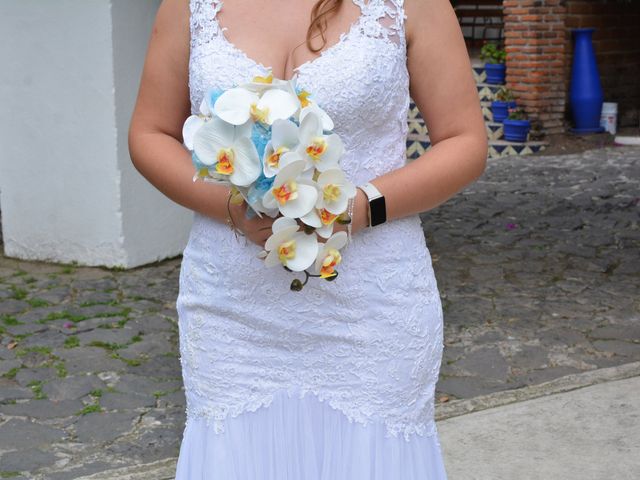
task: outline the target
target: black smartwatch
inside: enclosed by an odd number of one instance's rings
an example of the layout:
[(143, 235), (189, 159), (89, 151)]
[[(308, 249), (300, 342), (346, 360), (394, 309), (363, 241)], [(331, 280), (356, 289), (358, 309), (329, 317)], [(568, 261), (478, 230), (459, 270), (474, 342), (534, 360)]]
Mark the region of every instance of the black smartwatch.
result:
[(386, 222), (386, 205), (384, 195), (371, 183), (368, 182), (358, 186), (366, 195), (368, 199), (368, 214), (369, 228), (380, 224)]

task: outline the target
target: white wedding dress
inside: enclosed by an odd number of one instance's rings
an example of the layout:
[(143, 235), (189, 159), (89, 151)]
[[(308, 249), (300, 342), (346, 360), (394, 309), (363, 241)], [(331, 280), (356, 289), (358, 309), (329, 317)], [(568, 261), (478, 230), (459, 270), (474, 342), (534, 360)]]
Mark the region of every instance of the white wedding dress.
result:
[[(176, 473), (176, 480), (439, 480), (446, 478), (434, 417), (434, 395), (443, 349), (443, 317), (438, 289), (419, 216), (413, 215), (357, 232), (343, 251), (338, 277), (331, 282), (312, 277), (299, 293), (288, 288), (295, 275), (279, 267), (267, 268), (257, 256), (260, 246), (237, 240), (228, 225), (197, 213), (182, 260), (178, 300), (180, 355), (187, 402), (187, 416)], [(297, 81), (331, 116), (346, 148), (341, 165), (353, 184), (361, 184), (405, 164), (409, 86), (402, 0), (353, 0), (360, 8), (360, 16), (335, 44), (328, 43), (322, 55), (296, 68)], [(190, 90), (192, 111), (196, 113), (207, 88), (228, 88), (270, 71), (228, 41), (216, 17), (223, 4), (217, 0), (191, 0)]]

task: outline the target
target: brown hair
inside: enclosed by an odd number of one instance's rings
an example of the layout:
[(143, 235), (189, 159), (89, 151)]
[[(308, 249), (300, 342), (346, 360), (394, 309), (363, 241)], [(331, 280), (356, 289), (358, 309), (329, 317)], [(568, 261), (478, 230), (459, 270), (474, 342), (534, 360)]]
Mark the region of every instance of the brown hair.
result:
[[(315, 53), (319, 52), (326, 44), (327, 40), (325, 36), (325, 33), (327, 25), (327, 16), (332, 12), (338, 10), (343, 0), (318, 0), (312, 9), (310, 25), (307, 31), (306, 39), (306, 43), (309, 50)], [(314, 36), (313, 33), (316, 28), (319, 32), (323, 41), (321, 46), (315, 49), (311, 45), (311, 38)]]

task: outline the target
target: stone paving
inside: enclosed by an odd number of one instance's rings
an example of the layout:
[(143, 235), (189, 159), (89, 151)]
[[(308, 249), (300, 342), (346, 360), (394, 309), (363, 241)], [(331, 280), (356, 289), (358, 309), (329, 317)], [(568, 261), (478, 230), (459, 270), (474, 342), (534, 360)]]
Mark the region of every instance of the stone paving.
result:
[(445, 317), (445, 350), (438, 387), (441, 397), (467, 398), (476, 395), (538, 383), (568, 374), (640, 360), (640, 149), (632, 147), (610, 147), (577, 154), (551, 157), (525, 156), (491, 161), (482, 178), (439, 208), (424, 215), (425, 231), (444, 303)]
[[(483, 177), (440, 207), (422, 215), (445, 312), (445, 349), (437, 395), (440, 402), (535, 384), (572, 373), (640, 361), (640, 148), (611, 147), (572, 155), (507, 157), (491, 160)], [(0, 257), (0, 478), (71, 479), (114, 468), (140, 464), (177, 456), (184, 423), (184, 399), (178, 354), (175, 304), (180, 258), (127, 271), (23, 261)]]

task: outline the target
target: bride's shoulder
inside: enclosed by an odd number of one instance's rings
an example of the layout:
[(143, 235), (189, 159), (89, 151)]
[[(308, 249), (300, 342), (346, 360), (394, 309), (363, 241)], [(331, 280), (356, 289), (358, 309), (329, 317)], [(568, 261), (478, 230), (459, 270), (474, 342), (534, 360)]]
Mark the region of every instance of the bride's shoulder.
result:
[(151, 42), (160, 43), (167, 46), (172, 45), (172, 49), (183, 50), (188, 47), (190, 36), (190, 3), (194, 0), (162, 0), (157, 12), (154, 22), (151, 39)]
[(451, 4), (450, 0), (394, 0), (402, 3), (405, 16), (405, 30), (408, 43), (419, 36), (423, 37), (434, 31), (433, 27), (444, 22), (449, 24), (452, 14), (455, 18), (455, 13)]
[(172, 27), (177, 32), (182, 31), (182, 33), (189, 30), (189, 21), (191, 14), (191, 10), (193, 3), (200, 0), (162, 0), (156, 18), (157, 23), (162, 22), (166, 24), (166, 27)]

